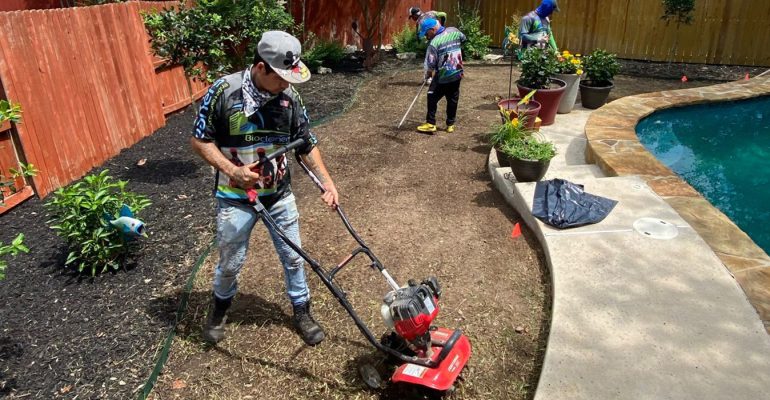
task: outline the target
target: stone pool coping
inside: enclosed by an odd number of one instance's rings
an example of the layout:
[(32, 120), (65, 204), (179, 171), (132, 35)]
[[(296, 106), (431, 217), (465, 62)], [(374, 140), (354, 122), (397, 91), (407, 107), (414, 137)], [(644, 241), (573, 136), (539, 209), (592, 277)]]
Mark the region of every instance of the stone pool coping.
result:
[(707, 103), (747, 99), (770, 94), (770, 76), (704, 87), (649, 93), (621, 98), (593, 112), (586, 123), (585, 132), (587, 141), (585, 155), (587, 162), (597, 164), (607, 176), (635, 175), (644, 179), (649, 186), (681, 215), (707, 243), (742, 287), (752, 305), (757, 311), (766, 329), (770, 334), (770, 257), (725, 215), (704, 198), (693, 188), (646, 150), (637, 137), (635, 127), (640, 120), (656, 111), (668, 108)]

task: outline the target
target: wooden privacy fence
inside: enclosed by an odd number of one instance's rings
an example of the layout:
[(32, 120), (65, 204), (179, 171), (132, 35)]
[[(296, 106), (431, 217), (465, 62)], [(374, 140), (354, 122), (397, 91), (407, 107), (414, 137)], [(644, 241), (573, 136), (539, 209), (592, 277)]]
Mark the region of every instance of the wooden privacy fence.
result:
[[(366, 29), (366, 19), (363, 13), (360, 0), (292, 0), (290, 7), (291, 13), (297, 23), (305, 22), (306, 32), (312, 32), (322, 38), (336, 40), (343, 44), (362, 47), (361, 39), (352, 31), (352, 22), (356, 21), (362, 34)], [(414, 22), (408, 19), (407, 11), (409, 7), (416, 6), (425, 10), (430, 8), (432, 0), (388, 0), (385, 5), (382, 14), (382, 30), (383, 44), (392, 43), (392, 35), (402, 30), (408, 23), (414, 26)], [(369, 10), (378, 10), (377, 4), (382, 0), (361, 0), (369, 3)], [(379, 36), (375, 36), (374, 45), (378, 44)]]
[[(100, 6), (0, 13), (0, 82), (7, 98), (23, 107), (22, 122), (15, 125), (22, 151), (21, 160), (35, 165), (40, 171), (34, 179), (35, 188), (40, 197), (79, 178), (91, 169), (163, 126), (166, 114), (189, 103), (187, 85), (180, 67), (158, 70), (139, 11), (177, 3), (130, 2)], [(205, 86), (196, 81), (194, 89), (199, 97), (205, 90)]]
[[(553, 16), (554, 33), (559, 47), (577, 53), (587, 53), (596, 48), (603, 48), (624, 58), (645, 60), (744, 65), (770, 66), (770, 52), (767, 48), (770, 38), (770, 0), (696, 0), (693, 24), (679, 27), (676, 54), (669, 55), (677, 39), (677, 28), (675, 22), (668, 25), (660, 18), (664, 9), (661, 0), (563, 0), (559, 3), (561, 11)], [(540, 0), (482, 0), (480, 4), (480, 14), (482, 18), (482, 29), (493, 37), (493, 46), (499, 46), (503, 38), (504, 26), (514, 14), (522, 15), (536, 8)], [(456, 14), (457, 0), (434, 0), (434, 8)], [(472, 4), (476, 2), (465, 0), (461, 3)], [(454, 15), (450, 15), (450, 21), (455, 21)]]

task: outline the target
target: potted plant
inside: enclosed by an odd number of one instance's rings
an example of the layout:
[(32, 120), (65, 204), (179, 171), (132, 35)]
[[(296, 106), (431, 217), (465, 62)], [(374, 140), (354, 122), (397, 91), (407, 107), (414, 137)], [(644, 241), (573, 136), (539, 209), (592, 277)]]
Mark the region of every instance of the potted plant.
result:
[(612, 79), (620, 70), (620, 65), (616, 59), (616, 56), (598, 48), (590, 54), (586, 56), (584, 62), (587, 79), (580, 82), (581, 101), (583, 106), (590, 109), (595, 109), (600, 107), (605, 104), (611, 90), (614, 86)]
[(521, 119), (515, 118), (511, 118), (511, 114), (507, 113), (502, 113), (503, 118), (503, 122), (489, 137), (490, 143), (495, 150), (500, 167), (510, 167), (511, 162), (509, 156), (502, 150), (515, 141), (520, 140), (527, 136), (531, 136), (532, 130), (527, 127), (527, 122), (528, 116), (522, 115)]
[(533, 134), (520, 139), (507, 143), (502, 150), (505, 155), (509, 157), (511, 169), (518, 182), (533, 182), (542, 179), (549, 167), (550, 161), (556, 154), (556, 149), (552, 142), (544, 140)]
[(534, 47), (530, 47), (524, 51), (522, 58), (522, 71), (517, 84), (520, 96), (524, 97), (529, 91), (537, 90), (534, 99), (542, 105), (539, 114), (543, 126), (553, 124), (559, 103), (563, 95), (566, 88), (566, 82), (552, 77), (558, 70), (556, 54), (549, 49), (541, 49)]
[(556, 155), (556, 149), (552, 143), (541, 139), (530, 129), (526, 127), (526, 116), (521, 116), (524, 121), (507, 119), (490, 137), (490, 141), (495, 149), (500, 166), (509, 166), (518, 182), (530, 182), (539, 180), (545, 175), (551, 160)]
[(563, 96), (559, 104), (557, 112), (563, 114), (571, 112), (575, 104), (578, 92), (580, 78), (583, 73), (582, 59), (579, 53), (574, 55), (565, 49), (557, 58), (558, 73), (553, 76), (556, 78), (565, 81), (567, 85)]
[(521, 99), (517, 97), (513, 98), (500, 100), (498, 104), (503, 125), (508, 120), (515, 120), (521, 116), (521, 122), (530, 130), (537, 130), (540, 126), (536, 123), (540, 122), (538, 116), (541, 107), (540, 103), (531, 99), (537, 90), (528, 93), (525, 97)]

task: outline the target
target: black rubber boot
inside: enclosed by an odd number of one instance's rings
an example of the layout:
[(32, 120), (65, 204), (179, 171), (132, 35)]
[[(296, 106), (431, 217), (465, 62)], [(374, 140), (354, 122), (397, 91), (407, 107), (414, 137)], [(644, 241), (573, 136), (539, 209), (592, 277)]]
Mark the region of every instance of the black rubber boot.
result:
[(306, 344), (310, 346), (314, 346), (320, 343), (325, 338), (325, 334), (322, 328), (314, 319), (310, 310), (310, 304), (309, 302), (302, 305), (297, 305), (293, 306), (294, 315), (292, 319), (293, 324), (296, 329)]
[(215, 344), (222, 340), (225, 335), (224, 328), (226, 321), (226, 312), (232, 303), (232, 297), (224, 300), (220, 299), (213, 295), (211, 306), (210, 305), (205, 325), (202, 331), (202, 335), (204, 340), (210, 343)]

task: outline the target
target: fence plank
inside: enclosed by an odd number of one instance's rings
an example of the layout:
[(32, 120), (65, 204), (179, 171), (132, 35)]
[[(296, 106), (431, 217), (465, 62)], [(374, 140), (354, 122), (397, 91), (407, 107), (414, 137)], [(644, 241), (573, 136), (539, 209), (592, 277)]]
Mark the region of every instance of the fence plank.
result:
[[(559, 46), (570, 51), (586, 53), (596, 48), (603, 48), (621, 57), (644, 60), (770, 66), (770, 54), (766, 45), (770, 40), (770, 24), (765, 20), (770, 13), (770, 1), (742, 0), (697, 0), (692, 25), (682, 25), (677, 33), (676, 23), (665, 24), (661, 19), (663, 8), (660, 0), (571, 0), (560, 3), (561, 12), (553, 15), (553, 29)], [(480, 7), (483, 31), (492, 36), (492, 46), (499, 46), (503, 38), (504, 26), (512, 12), (518, 10), (521, 16), (537, 7), (537, 2), (529, 0), (484, 0)], [(434, 8), (456, 13), (457, 0), (434, 0)], [(675, 54), (669, 54), (673, 47), (678, 33), (679, 37)], [(468, 0), (462, 0), (463, 4), (473, 4)], [(449, 21), (457, 20), (453, 15)]]
[[(27, 161), (36, 165), (41, 172), (33, 179), (38, 193), (42, 198), (51, 191), (80, 177), (89, 170), (162, 126), (165, 120), (150, 48), (139, 10), (145, 6), (138, 3), (123, 3), (102, 6), (0, 13), (0, 82), (8, 97), (21, 104), (24, 112), (22, 123), (17, 126), (18, 136)], [(176, 87), (181, 84), (178, 80), (167, 85)]]

